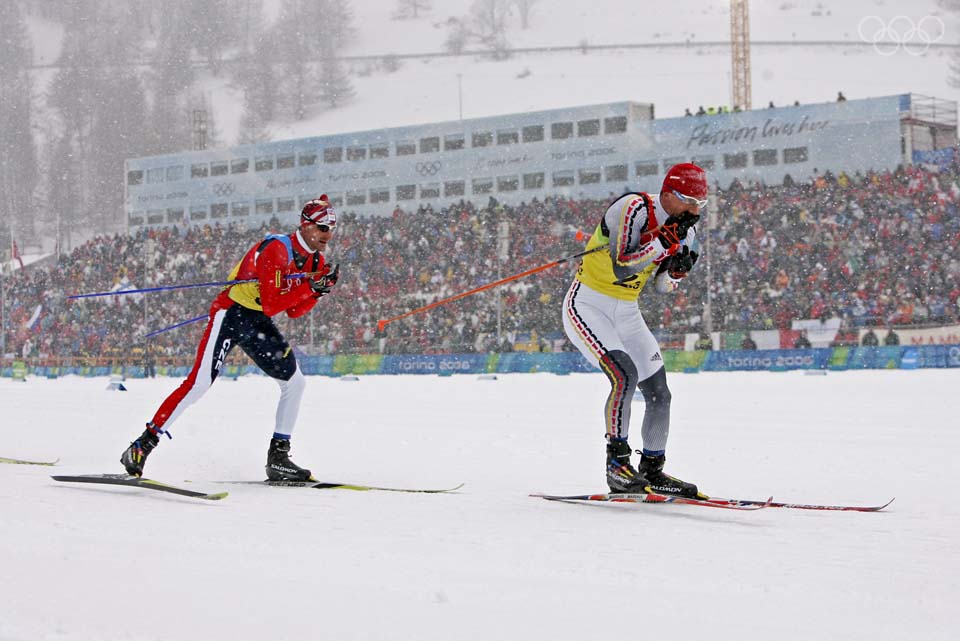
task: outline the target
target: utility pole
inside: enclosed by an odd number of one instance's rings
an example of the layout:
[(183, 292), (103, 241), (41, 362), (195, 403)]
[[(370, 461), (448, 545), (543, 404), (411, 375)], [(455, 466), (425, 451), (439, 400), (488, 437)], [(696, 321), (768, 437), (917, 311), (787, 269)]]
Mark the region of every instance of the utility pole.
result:
[(739, 107), (744, 110), (750, 110), (752, 106), (750, 47), (749, 12), (748, 0), (731, 0), (730, 18), (733, 86), (733, 107)]
[(458, 94), (459, 116), (459, 120), (463, 121), (462, 98), (462, 74), (458, 72), (457, 76), (458, 82)]

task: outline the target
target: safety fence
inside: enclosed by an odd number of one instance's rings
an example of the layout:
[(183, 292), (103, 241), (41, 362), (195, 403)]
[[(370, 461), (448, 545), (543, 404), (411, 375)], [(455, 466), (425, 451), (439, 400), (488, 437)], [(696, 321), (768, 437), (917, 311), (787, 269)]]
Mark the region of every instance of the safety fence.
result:
[[(672, 372), (771, 371), (948, 368), (960, 367), (960, 345), (847, 347), (782, 350), (681, 351), (665, 350), (663, 356), (665, 367)], [(545, 372), (562, 375), (578, 372), (596, 371), (578, 352), (529, 353), (508, 353), (427, 355), (382, 355), (378, 354), (323, 356), (299, 355), (298, 360), (304, 374), (326, 376), (361, 375), (430, 374), (435, 375), (521, 373)], [(0, 369), (0, 376), (21, 379), (30, 376), (53, 378), (66, 375), (144, 377), (148, 373), (145, 367), (101, 364), (60, 366), (33, 364), (17, 361)], [(261, 373), (255, 365), (226, 364), (221, 376), (232, 377)], [(186, 377), (190, 364), (176, 365), (160, 365), (154, 368), (157, 376)]]

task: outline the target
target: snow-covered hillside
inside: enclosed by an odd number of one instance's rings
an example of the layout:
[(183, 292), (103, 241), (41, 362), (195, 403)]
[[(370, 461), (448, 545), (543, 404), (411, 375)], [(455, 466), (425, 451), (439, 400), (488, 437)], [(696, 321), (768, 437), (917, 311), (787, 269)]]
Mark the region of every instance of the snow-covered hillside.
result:
[[(729, 3), (725, 0), (678, 4), (669, 0), (597, 0), (589, 4), (573, 0), (534, 0), (527, 29), (522, 29), (516, 10), (507, 22), (506, 40), (511, 48), (576, 47), (583, 45), (664, 45), (652, 48), (517, 53), (500, 62), (481, 55), (401, 59), (399, 69), (389, 74), (361, 57), (443, 53), (450, 19), (466, 17), (474, 0), (433, 0), (432, 7), (414, 19), (395, 19), (396, 3), (379, 0), (351, 0), (356, 36), (348, 47), (337, 54), (350, 58), (356, 95), (350, 104), (331, 110), (314, 109), (304, 121), (269, 123), (268, 132), (273, 139), (291, 138), (587, 104), (629, 100), (655, 103), (658, 117), (681, 116), (686, 108), (730, 104), (730, 60), (729, 41)], [(873, 28), (897, 18), (896, 28), (933, 16), (924, 23), (936, 43), (960, 42), (955, 18), (935, 0), (895, 1), (873, 0), (755, 0), (750, 4), (754, 109), (773, 101), (777, 105), (831, 101), (841, 90), (849, 99), (912, 92), (956, 100), (960, 93), (948, 84), (950, 49), (932, 48), (922, 55), (901, 49), (890, 56), (863, 45), (861, 23)], [(235, 142), (239, 130), (241, 95), (224, 79), (201, 73), (202, 90), (213, 105), (215, 119), (227, 143)], [(36, 63), (49, 65), (55, 58), (63, 29), (31, 17), (30, 28)], [(277, 16), (280, 0), (264, 0), (266, 19)], [(851, 46), (791, 44), (811, 41), (851, 42)], [(40, 90), (51, 71), (41, 68), (35, 72)], [(325, 37), (318, 33), (318, 52)]]

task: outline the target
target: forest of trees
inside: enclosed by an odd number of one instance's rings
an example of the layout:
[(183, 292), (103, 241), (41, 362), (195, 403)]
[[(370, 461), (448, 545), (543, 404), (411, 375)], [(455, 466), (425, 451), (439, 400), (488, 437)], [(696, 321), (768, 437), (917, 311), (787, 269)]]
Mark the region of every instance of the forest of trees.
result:
[[(0, 261), (10, 258), (12, 238), (23, 248), (68, 250), (92, 235), (124, 231), (122, 175), (124, 159), (189, 150), (268, 141), (270, 125), (310, 118), (320, 111), (348, 106), (355, 95), (347, 53), (356, 33), (350, 0), (163, 0), (0, 0)], [(448, 21), (447, 50), (457, 53), (467, 45), (491, 52), (494, 58), (505, 58), (509, 52), (504, 34), (506, 17), (514, 15), (526, 30), (534, 0), (471, 0), (469, 14)], [(239, 129), (234, 139), (226, 140), (218, 128), (208, 89), (212, 77), (241, 95)], [(46, 25), (32, 37), (40, 39), (59, 28), (62, 33), (57, 59), (37, 62), (27, 23)], [(383, 8), (396, 21), (424, 18), (433, 8), (432, 0), (393, 0)], [(385, 51), (381, 70), (392, 73), (401, 63)], [(206, 126), (201, 136), (192, 125), (199, 115)]]
[[(41, 237), (59, 239), (61, 249), (77, 244), (77, 230), (111, 233), (123, 230), (123, 163), (126, 158), (180, 151), (199, 147), (191, 127), (191, 114), (202, 109), (207, 122), (205, 148), (265, 140), (265, 127), (270, 121), (303, 119), (309, 111), (343, 106), (353, 95), (352, 81), (342, 62), (329, 53), (342, 50), (353, 29), (349, 3), (345, 0), (280, 0), (280, 15), (272, 25), (264, 24), (262, 0), (167, 0), (163, 2), (95, 0), (21, 0), (0, 2), (0, 161), (0, 258), (10, 257), (11, 237), (22, 247), (39, 246)], [(222, 140), (200, 76), (222, 77), (243, 96), (240, 132), (237, 140)], [(62, 26), (63, 34), (59, 57), (48, 67), (36, 65), (27, 27), (29, 17)]]

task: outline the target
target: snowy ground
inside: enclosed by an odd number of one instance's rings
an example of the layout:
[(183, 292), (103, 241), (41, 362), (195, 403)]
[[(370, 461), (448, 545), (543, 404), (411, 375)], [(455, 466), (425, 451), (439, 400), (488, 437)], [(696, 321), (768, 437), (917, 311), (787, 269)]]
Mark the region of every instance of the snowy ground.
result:
[[(457, 495), (413, 495), (232, 486), (227, 500), (211, 503), (132, 489), (56, 484), (49, 473), (119, 472), (118, 455), (176, 380), (127, 381), (128, 392), (106, 392), (106, 379), (0, 380), (0, 456), (62, 459), (56, 468), (0, 465), (0, 640), (365, 640), (594, 639), (609, 635), (636, 639), (933, 640), (956, 638), (960, 509), (943, 496), (960, 486), (958, 412), (959, 371), (851, 372), (808, 377), (798, 372), (673, 375), (674, 415), (668, 469), (717, 495), (802, 501), (872, 503), (898, 497), (884, 514), (820, 513), (771, 509), (749, 513), (676, 506), (565, 506), (527, 497), (529, 491), (572, 492), (603, 490), (603, 446), (600, 413), (607, 384), (601, 375), (515, 375), (484, 382), (473, 376), (363, 377), (356, 382), (310, 377), (292, 454), (325, 480), (435, 487), (466, 481)], [(221, 381), (181, 419), (148, 463), (148, 476), (220, 491), (215, 479), (260, 479), (278, 389), (266, 378)]]

